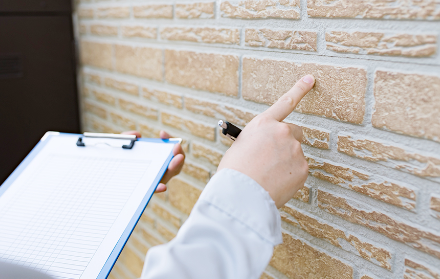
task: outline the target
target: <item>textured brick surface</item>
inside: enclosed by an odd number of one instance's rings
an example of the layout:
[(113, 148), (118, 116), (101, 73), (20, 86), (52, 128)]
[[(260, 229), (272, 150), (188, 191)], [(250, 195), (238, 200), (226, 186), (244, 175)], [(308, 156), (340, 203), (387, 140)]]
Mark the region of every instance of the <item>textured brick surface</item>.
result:
[(164, 4), (162, 5), (149, 5), (137, 6), (133, 7), (133, 13), (134, 17), (139, 18), (172, 18), (173, 16), (173, 6), (168, 4)]
[(192, 112), (205, 115), (211, 117), (225, 120), (238, 125), (244, 126), (250, 122), (250, 121), (257, 115), (251, 112), (245, 111), (237, 107), (234, 107), (223, 104), (216, 103), (205, 100), (188, 97), (185, 98), (185, 108)]
[(217, 166), (220, 162), (223, 155), (223, 154), (219, 152), (204, 145), (193, 142), (192, 147), (192, 155), (197, 158), (203, 158), (213, 165)]
[(164, 104), (173, 106), (177, 108), (182, 108), (183, 106), (182, 96), (177, 94), (172, 93), (159, 90), (153, 89), (147, 87), (143, 87), (142, 90), (142, 96), (147, 99), (157, 101)]
[(308, 203), (310, 198), (310, 187), (306, 186), (303, 186), (303, 187), (299, 189), (295, 195), (292, 197), (295, 199)]
[[(282, 220), (294, 226), (298, 227), (317, 238), (323, 239), (338, 247), (348, 251), (353, 252), (357, 255), (362, 257), (380, 266), (389, 270), (392, 268), (391, 264), (392, 256), (391, 252), (375, 245), (369, 242), (362, 241), (357, 237), (351, 234), (347, 233), (342, 229), (334, 227), (298, 211), (293, 208), (287, 206), (283, 206), (281, 214)], [(351, 246), (347, 248), (346, 243)]]
[(108, 77), (107, 76), (104, 80), (104, 85), (107, 87), (121, 91), (129, 94), (134, 96), (138, 96), (139, 92), (139, 86), (135, 84), (128, 82), (123, 81)]
[(184, 213), (189, 215), (193, 207), (200, 195), (201, 191), (193, 186), (189, 184), (178, 178), (175, 178), (170, 181), (168, 188), (169, 194), (169, 200), (172, 205)]
[(210, 175), (210, 171), (205, 168), (201, 166), (196, 165), (186, 161), (183, 167), (182, 172), (191, 176), (205, 183), (206, 183), (209, 181)]
[[(119, 259), (110, 276), (115, 279), (137, 279), (144, 256), (150, 247), (170, 241), (184, 222), (205, 185), (215, 173), (223, 155), (235, 143), (223, 135), (217, 124), (219, 119), (229, 121), (242, 128), (264, 111), (306, 74), (313, 74), (317, 80), (315, 86), (284, 121), (298, 125), (303, 131), (302, 147), (309, 163), (309, 175), (305, 184), (280, 212), (286, 242), (275, 249), (275, 256), (261, 277), (265, 279), (308, 278), (398, 279), (405, 278), (439, 278), (440, 230), (440, 62), (438, 47), (440, 16), (440, 0), (175, 0), (171, 1), (109, 0), (76, 0), (73, 15), (74, 32), (78, 46), (78, 89), (83, 131), (113, 133), (137, 129), (144, 137), (157, 138), (162, 129), (181, 139), (186, 160), (179, 176), (167, 184), (168, 191), (154, 195), (127, 244), (133, 253), (130, 260)], [(29, 65), (23, 63), (24, 74)]]
[(115, 105), (116, 103), (116, 99), (112, 96), (104, 92), (96, 90), (93, 90), (92, 93), (96, 100), (103, 103), (110, 105)]
[(160, 206), (160, 205), (156, 203), (152, 203), (152, 204), (148, 206), (148, 207), (152, 209), (152, 211), (164, 220), (166, 220), (177, 228), (179, 228), (181, 224), (181, 221), (179, 217), (169, 211), (166, 207)]
[(136, 253), (131, 247), (127, 246), (125, 246), (118, 259), (123, 263), (125, 267), (129, 269), (135, 276), (140, 277), (140, 276), (142, 272), (143, 263), (143, 259), (139, 257)]
[(107, 25), (99, 24), (95, 24), (90, 26), (90, 32), (95, 35), (106, 36), (117, 36), (118, 34), (118, 27), (116, 26)]
[(85, 41), (81, 41), (81, 54), (80, 59), (81, 57), (81, 63), (92, 66), (108, 69), (112, 69), (112, 45), (106, 43), (102, 43)]
[(177, 18), (184, 18), (188, 19), (197, 18), (214, 18), (214, 7), (215, 3), (213, 2), (201, 2), (197, 3), (179, 3), (175, 5), (175, 14)]
[[(264, 59), (250, 58), (247, 57), (243, 59), (243, 75), (242, 94), (245, 99), (261, 103), (272, 104), (283, 94), (287, 92), (301, 77), (307, 74), (313, 74), (317, 81), (314, 87), (302, 100), (298, 105), (296, 110), (300, 112), (314, 114), (358, 124), (362, 123), (365, 110), (365, 102), (364, 98), (367, 82), (366, 71), (360, 68), (346, 67), (338, 67), (306, 63), (298, 64), (291, 62)], [(331, 78), (338, 75), (338, 79)]]
[(432, 267), (428, 267), (424, 265), (408, 259), (405, 259), (405, 268), (404, 279), (439, 279), (440, 277), (440, 270), (438, 270)]
[(90, 102), (85, 102), (84, 106), (85, 110), (102, 118), (105, 119), (107, 118), (107, 112), (105, 109)]
[(351, 156), (354, 156), (374, 162), (382, 162), (394, 168), (420, 176), (425, 177), (440, 177), (440, 158), (426, 156), (406, 150), (402, 148), (379, 142), (367, 139), (356, 139), (349, 135), (338, 135), (338, 151), (345, 153)]
[(117, 113), (111, 112), (110, 115), (111, 120), (117, 125), (129, 130), (136, 130), (136, 124), (134, 121), (127, 117)]
[(245, 39), (246, 45), (254, 47), (263, 47), (283, 49), (296, 50), (317, 51), (317, 32), (305, 31), (277, 30), (265, 29), (245, 29)]
[(128, 7), (101, 7), (103, 8), (98, 8), (96, 12), (98, 18), (128, 18), (130, 15), (130, 8)]
[(440, 108), (440, 77), (428, 75), (409, 74), (385, 71), (378, 71), (375, 73), (374, 86), (374, 90), (375, 102), (372, 122), (375, 127), (387, 129), (400, 133), (426, 138), (440, 142)]
[(392, 218), (385, 214), (374, 210), (375, 209), (360, 209), (354, 206), (352, 202), (344, 198), (336, 196), (325, 191), (318, 190), (318, 203), (319, 207), (328, 212), (341, 217), (351, 222), (363, 225), (371, 229), (381, 233), (394, 240), (402, 242), (412, 247), (440, 258), (440, 251), (439, 247), (440, 241), (440, 234), (431, 232), (426, 230), (422, 230), (416, 227)]
[(330, 133), (328, 132), (312, 128), (301, 126), (303, 134), (303, 138), (302, 143), (305, 144), (315, 147), (323, 149), (329, 149)]
[(317, 158), (308, 157), (307, 159), (309, 166), (309, 173), (313, 176), (342, 187), (346, 187), (360, 193), (367, 195), (371, 197), (409, 210), (415, 209), (416, 203), (416, 192), (403, 183), (391, 181), (378, 175), (370, 174), (364, 171), (356, 170), (347, 166), (340, 165)]
[(130, 38), (134, 37), (152, 39), (157, 37), (157, 28), (153, 27), (137, 25), (132, 25), (134, 26), (123, 26), (122, 29), (122, 36)]
[(129, 74), (156, 80), (162, 80), (162, 50), (160, 49), (143, 47), (135, 47), (123, 45), (115, 45), (115, 70), (125, 74)]
[(440, 219), (440, 195), (432, 195), (430, 201), (430, 209), (434, 211), (432, 215), (437, 218)]
[(122, 110), (133, 113), (152, 119), (157, 120), (158, 118), (158, 110), (154, 108), (145, 106), (132, 101), (125, 100), (123, 99), (119, 99), (119, 106), (120, 106)]
[(239, 1), (222, 1), (220, 5), (220, 9), (223, 17), (227, 17), (247, 19), (266, 18), (298, 19), (300, 18), (299, 8), (300, 4), (300, 0), (241, 0)]
[(163, 124), (168, 125), (180, 130), (187, 130), (191, 133), (199, 137), (207, 139), (213, 141), (215, 140), (215, 127), (211, 126), (205, 124), (182, 118), (177, 115), (171, 114), (162, 111), (161, 115), (161, 119)]
[(330, 31), (325, 34), (326, 45), (327, 49), (337, 52), (348, 53), (385, 55), (417, 57), (430, 56), (435, 55), (437, 48), (437, 35), (431, 35), (397, 34), (388, 35), (381, 32), (358, 32)]
[(345, 18), (349, 18), (400, 19), (440, 19), (440, 12), (438, 8), (439, 4), (436, 0), (394, 0), (384, 1), (380, 0), (360, 1), (341, 0), (331, 1), (307, 0), (308, 15), (312, 17)]
[(240, 41), (240, 34), (238, 29), (223, 28), (195, 27), (167, 27), (161, 30), (160, 35), (162, 39), (177, 41), (184, 41), (197, 42), (210, 43), (233, 44), (237, 45)]
[(352, 267), (329, 255), (323, 252), (319, 251), (305, 243), (283, 232), (283, 244), (275, 247), (274, 251), (274, 255), (269, 264), (282, 272), (289, 278), (295, 279), (298, 278), (336, 278), (341, 279), (353, 277), (353, 271)]
[(200, 53), (188, 51), (165, 50), (165, 77), (167, 81), (175, 84), (192, 88), (222, 93), (234, 96), (238, 95), (238, 72), (239, 60), (237, 56), (233, 55), (224, 55), (209, 53)]
[(94, 14), (94, 10), (89, 8), (81, 8), (79, 9), (78, 10), (78, 17), (81, 19), (86, 19), (93, 18)]

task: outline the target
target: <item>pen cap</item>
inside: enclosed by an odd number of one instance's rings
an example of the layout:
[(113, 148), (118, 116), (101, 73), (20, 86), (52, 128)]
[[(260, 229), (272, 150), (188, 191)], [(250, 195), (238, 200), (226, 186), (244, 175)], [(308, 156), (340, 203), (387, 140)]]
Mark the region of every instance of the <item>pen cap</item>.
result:
[(225, 136), (226, 134), (226, 133), (235, 138), (237, 138), (239, 134), (240, 134), (242, 130), (234, 125), (228, 122), (226, 122), (226, 123), (228, 127), (227, 129), (223, 129), (222, 132)]

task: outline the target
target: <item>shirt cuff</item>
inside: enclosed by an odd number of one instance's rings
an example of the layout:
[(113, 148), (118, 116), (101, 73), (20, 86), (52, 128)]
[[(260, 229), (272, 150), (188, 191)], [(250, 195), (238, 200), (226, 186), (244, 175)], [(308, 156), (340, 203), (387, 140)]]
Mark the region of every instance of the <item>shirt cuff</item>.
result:
[(223, 169), (214, 175), (200, 196), (199, 201), (204, 201), (209, 203), (216, 207), (249, 228), (266, 241), (270, 242), (274, 246), (282, 243), (281, 224), (281, 218), (274, 202), (267, 191), (255, 181), (243, 173), (230, 169)]

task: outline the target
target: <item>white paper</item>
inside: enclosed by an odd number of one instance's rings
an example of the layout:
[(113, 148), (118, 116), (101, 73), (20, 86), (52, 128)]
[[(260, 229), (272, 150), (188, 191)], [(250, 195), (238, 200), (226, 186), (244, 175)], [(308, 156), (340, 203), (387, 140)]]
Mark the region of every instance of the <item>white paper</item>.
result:
[(101, 145), (81, 147), (76, 146), (77, 137), (52, 136), (47, 144), (0, 198), (0, 260), (14, 262), (40, 270), (58, 278), (96, 278), (144, 197), (173, 148), (172, 144), (145, 142), (138, 141), (131, 150)]

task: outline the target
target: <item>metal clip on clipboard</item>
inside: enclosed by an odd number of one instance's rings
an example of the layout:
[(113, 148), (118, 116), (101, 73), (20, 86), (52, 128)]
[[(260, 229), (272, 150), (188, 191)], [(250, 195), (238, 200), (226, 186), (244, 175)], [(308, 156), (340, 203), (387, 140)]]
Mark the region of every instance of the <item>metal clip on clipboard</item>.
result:
[[(137, 138), (136, 135), (111, 134), (103, 133), (92, 133), (86, 132), (83, 134), (84, 135), (79, 137), (76, 143), (77, 146), (81, 147), (85, 147), (86, 145), (83, 140), (83, 138), (94, 138), (111, 139), (126, 140), (130, 140), (129, 144), (122, 145), (123, 150), (124, 149), (132, 149), (135, 143)], [(105, 144), (113, 147), (115, 147), (105, 142), (95, 142), (97, 143), (91, 145)]]

